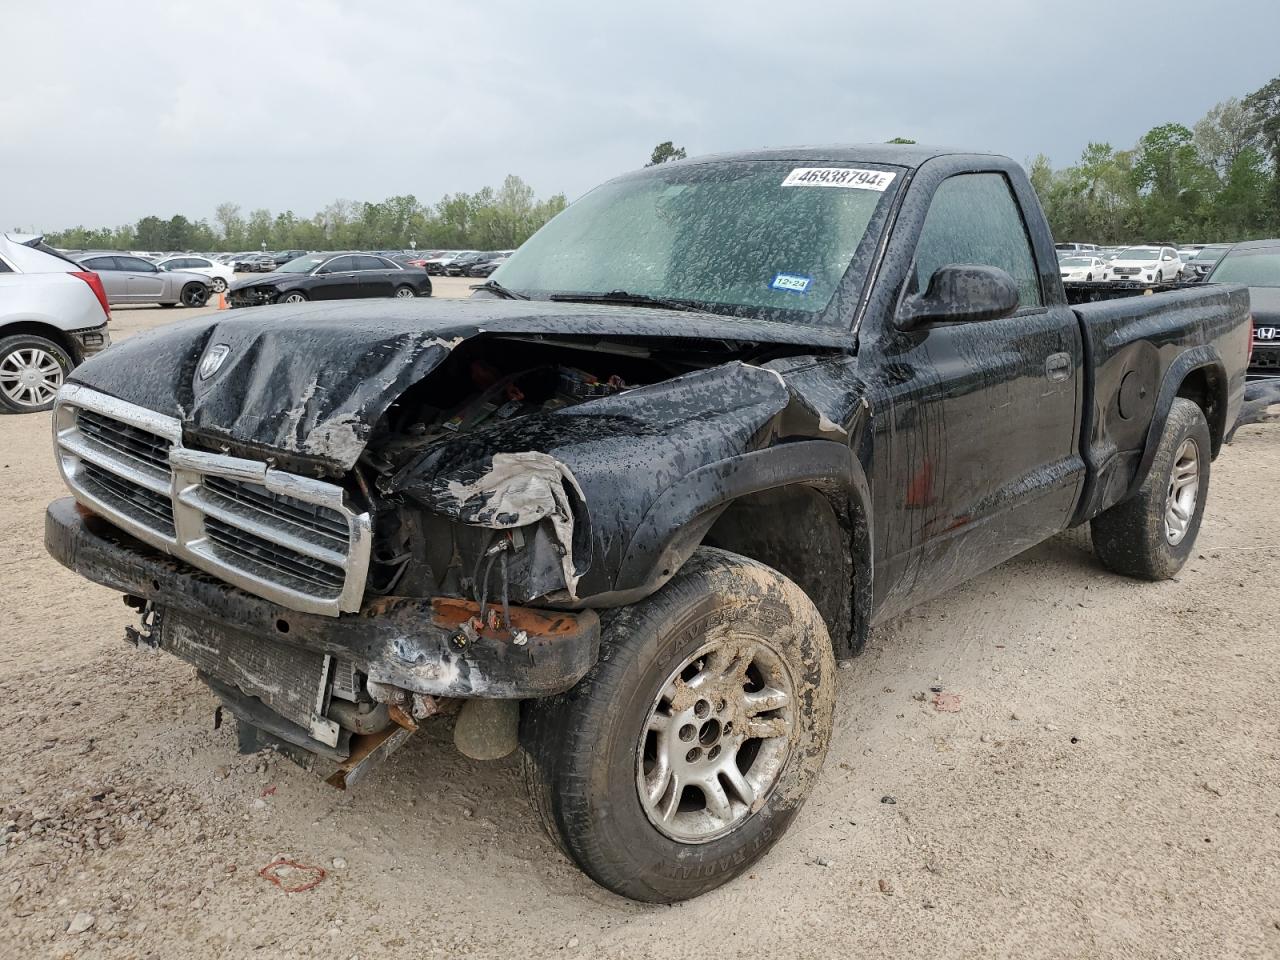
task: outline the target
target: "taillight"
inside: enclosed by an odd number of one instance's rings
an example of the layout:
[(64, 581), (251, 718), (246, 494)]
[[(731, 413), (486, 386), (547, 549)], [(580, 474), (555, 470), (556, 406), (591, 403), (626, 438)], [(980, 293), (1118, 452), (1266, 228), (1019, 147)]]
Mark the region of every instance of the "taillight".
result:
[(110, 320), (110, 309), (108, 299), (100, 277), (94, 272), (78, 271), (70, 273), (88, 284), (98, 300), (108, 321)]

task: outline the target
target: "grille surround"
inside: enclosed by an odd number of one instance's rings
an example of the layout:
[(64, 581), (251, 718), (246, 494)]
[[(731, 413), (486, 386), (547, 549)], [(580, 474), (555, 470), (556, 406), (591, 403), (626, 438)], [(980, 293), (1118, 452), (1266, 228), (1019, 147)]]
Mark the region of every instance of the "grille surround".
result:
[(60, 390), (53, 417), (55, 449), (63, 478), (76, 500), (142, 541), (250, 593), (297, 611), (332, 616), (360, 610), (373, 542), (370, 514), (353, 508), (341, 486), (273, 469), (266, 463), (184, 448), (180, 421), (77, 385), (68, 383)]

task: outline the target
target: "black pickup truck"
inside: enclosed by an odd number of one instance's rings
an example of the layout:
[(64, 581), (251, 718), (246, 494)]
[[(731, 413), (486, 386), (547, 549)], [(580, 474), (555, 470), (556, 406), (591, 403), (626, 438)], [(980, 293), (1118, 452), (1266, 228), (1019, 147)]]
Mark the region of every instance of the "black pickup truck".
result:
[(835, 661), (859, 654), (872, 627), (1069, 527), (1089, 522), (1098, 558), (1120, 575), (1169, 579), (1194, 549), (1214, 460), (1241, 403), (1250, 333), (1248, 291), (1221, 284), (1072, 306), (1063, 287), (1049, 229), (1022, 168), (1003, 157), (906, 146), (853, 146), (733, 154), (652, 167), (601, 185), (547, 224), (467, 300), (358, 301), (269, 306), (168, 326), (124, 342), (72, 372), (54, 411), (56, 457), (73, 496), (48, 507), (45, 543), (54, 557), (83, 576), (121, 592), (142, 618), (126, 637), (187, 659), (236, 719), (243, 750), (275, 746), (349, 787), (432, 715), (454, 713), (454, 741), (471, 757), (499, 757), (521, 747), (535, 804), (559, 847), (601, 885), (636, 900), (673, 901), (703, 893), (745, 870), (783, 835), (819, 775), (832, 726)]

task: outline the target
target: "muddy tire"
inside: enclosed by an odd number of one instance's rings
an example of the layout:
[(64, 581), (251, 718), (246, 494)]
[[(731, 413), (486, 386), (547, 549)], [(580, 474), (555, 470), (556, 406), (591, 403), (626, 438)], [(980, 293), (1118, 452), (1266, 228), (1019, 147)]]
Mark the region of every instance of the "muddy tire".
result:
[(1202, 408), (1189, 399), (1175, 398), (1150, 472), (1136, 495), (1100, 514), (1090, 522), (1095, 553), (1110, 570), (1123, 575), (1154, 581), (1172, 578), (1192, 553), (1204, 511), (1210, 476), (1211, 439)]
[(829, 740), (833, 713), (834, 661), (828, 632), (813, 604), (794, 583), (767, 566), (731, 553), (703, 548), (659, 592), (641, 602), (604, 615), (599, 663), (565, 695), (526, 702), (520, 730), (527, 779), (534, 803), (552, 840), (594, 881), (620, 895), (650, 903), (689, 899), (718, 887), (749, 868), (778, 841), (796, 815), (820, 771)]

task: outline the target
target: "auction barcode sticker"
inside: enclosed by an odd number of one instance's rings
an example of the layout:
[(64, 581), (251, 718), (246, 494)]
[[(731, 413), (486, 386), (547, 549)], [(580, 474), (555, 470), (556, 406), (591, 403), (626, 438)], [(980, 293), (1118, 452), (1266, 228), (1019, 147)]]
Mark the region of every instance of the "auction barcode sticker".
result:
[(825, 168), (796, 168), (789, 173), (781, 185), (785, 187), (793, 186), (834, 187), (861, 189), (884, 192), (896, 176), (894, 172), (889, 172), (851, 168), (823, 167)]

